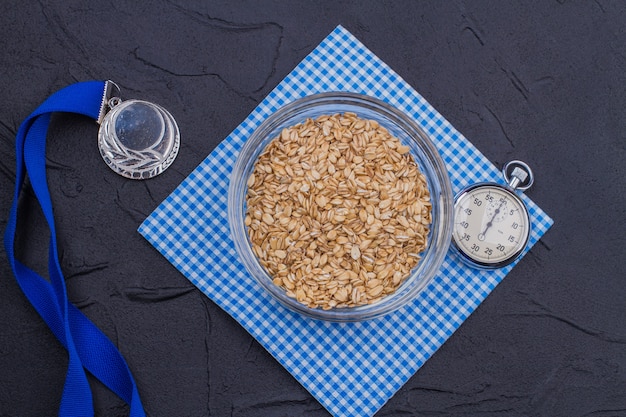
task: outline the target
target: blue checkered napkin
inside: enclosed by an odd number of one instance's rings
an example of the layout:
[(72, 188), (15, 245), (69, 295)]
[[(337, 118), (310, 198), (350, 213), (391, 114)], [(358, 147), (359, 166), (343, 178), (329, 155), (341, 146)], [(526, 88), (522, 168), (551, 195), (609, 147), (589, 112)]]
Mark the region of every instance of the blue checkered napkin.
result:
[[(230, 173), (242, 144), (265, 118), (280, 107), (295, 99), (323, 91), (351, 91), (379, 98), (402, 110), (415, 119), (432, 138), (446, 163), (455, 192), (476, 181), (502, 181), (499, 171), (468, 141), (399, 76), (342, 27), (338, 27), (289, 74), (263, 101), (181, 184), (140, 226), (139, 232), (195, 285), (243, 326), (334, 416), (372, 416), (400, 388), (453, 333), (504, 277), (513, 266), (494, 271), (478, 271), (467, 268), (449, 253), (435, 279), (410, 305), (388, 316), (361, 323), (330, 323), (308, 319), (287, 310), (268, 296), (247, 273), (236, 254), (227, 223), (227, 193)], [(553, 221), (527, 197), (533, 224), (530, 246), (536, 243), (551, 225)]]

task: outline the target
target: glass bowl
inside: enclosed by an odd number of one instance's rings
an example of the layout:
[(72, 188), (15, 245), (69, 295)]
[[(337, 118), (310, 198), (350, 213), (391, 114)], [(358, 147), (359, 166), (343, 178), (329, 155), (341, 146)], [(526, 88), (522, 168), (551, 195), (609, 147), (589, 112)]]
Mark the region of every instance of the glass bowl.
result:
[[(243, 146), (232, 171), (228, 194), (228, 221), (235, 247), (241, 261), (252, 277), (275, 299), (289, 309), (315, 319), (342, 322), (361, 321), (376, 318), (394, 311), (410, 302), (432, 279), (438, 271), (450, 245), (453, 220), (453, 197), (447, 170), (437, 150), (431, 140), (414, 121), (404, 113), (386, 103), (368, 96), (343, 92), (334, 92), (312, 95), (289, 103), (272, 114), (256, 129)], [(247, 181), (254, 168), (254, 164), (262, 151), (283, 129), (303, 122), (309, 118), (346, 112), (356, 113), (359, 118), (375, 120), (410, 149), (411, 153), (421, 172), (425, 175), (431, 196), (432, 218), (426, 248), (421, 254), (421, 260), (395, 292), (372, 304), (353, 307), (332, 308), (327, 310), (309, 307), (286, 295), (286, 291), (273, 283), (272, 279), (253, 252), (245, 224)]]

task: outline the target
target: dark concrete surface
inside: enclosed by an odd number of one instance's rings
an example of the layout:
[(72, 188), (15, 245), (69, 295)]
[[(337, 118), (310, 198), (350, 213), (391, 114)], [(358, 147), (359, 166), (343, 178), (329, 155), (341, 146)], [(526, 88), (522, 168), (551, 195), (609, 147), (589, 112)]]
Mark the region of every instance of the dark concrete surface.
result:
[[(128, 96), (162, 103), (178, 120), (183, 137), (179, 158), (164, 175), (141, 183), (116, 176), (101, 160), (96, 145), (97, 125), (84, 117), (56, 115), (48, 135), (48, 174), (58, 232), (61, 259), (71, 300), (114, 341), (126, 358), (135, 376), (149, 416), (328, 416), (327, 412), (238, 324), (191, 285), (135, 231), (139, 224), (247, 115), (278, 82), (340, 23), (404, 78), (498, 166), (511, 159), (523, 159), (535, 169), (536, 185), (527, 193), (555, 220), (555, 225), (464, 324), (376, 416), (626, 416), (626, 208), (626, 3), (618, 0), (574, 1), (296, 1), (41, 1), (4, 0), (0, 17), (0, 230), (6, 226), (15, 172), (14, 137), (19, 123), (51, 93), (73, 82), (95, 79), (114, 79)], [(68, 356), (21, 293), (1, 251), (0, 263), (0, 416), (49, 416), (57, 412)], [(47, 233), (29, 190), (24, 205), (31, 207), (20, 228), (31, 237), (18, 243), (20, 258), (38, 271), (45, 272)], [(95, 404), (98, 416), (123, 416), (129, 411), (121, 400), (94, 382)]]

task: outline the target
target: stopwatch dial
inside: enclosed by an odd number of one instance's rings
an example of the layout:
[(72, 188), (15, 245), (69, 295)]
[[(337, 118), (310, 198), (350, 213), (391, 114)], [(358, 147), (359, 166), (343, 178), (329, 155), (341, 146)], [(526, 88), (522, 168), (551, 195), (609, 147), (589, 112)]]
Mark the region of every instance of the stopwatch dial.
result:
[(506, 219), (507, 215), (507, 211), (506, 208), (507, 202), (506, 200), (502, 201), (493, 199), (486, 204), (486, 214), (483, 219), (483, 221), (488, 221), (498, 223)]
[(455, 222), (453, 232), (453, 238), (457, 247), (466, 257), (475, 262), (480, 266), (491, 267), (503, 266), (512, 261), (519, 255), (526, 245), (529, 233), (529, 218), (524, 205), (516, 195), (498, 185), (481, 185), (470, 189), (460, 195), (455, 204)]

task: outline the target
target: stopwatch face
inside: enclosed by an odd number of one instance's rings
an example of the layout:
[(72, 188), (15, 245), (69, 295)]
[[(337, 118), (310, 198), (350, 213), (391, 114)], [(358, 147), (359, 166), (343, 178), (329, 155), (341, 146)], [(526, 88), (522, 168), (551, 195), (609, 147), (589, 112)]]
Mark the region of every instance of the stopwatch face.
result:
[(454, 245), (465, 261), (473, 266), (490, 269), (504, 266), (516, 260), (526, 246), (530, 232), (530, 223), (528, 213), (524, 204), (516, 194), (503, 187), (496, 184), (477, 184), (460, 193), (455, 200), (453, 239)]

